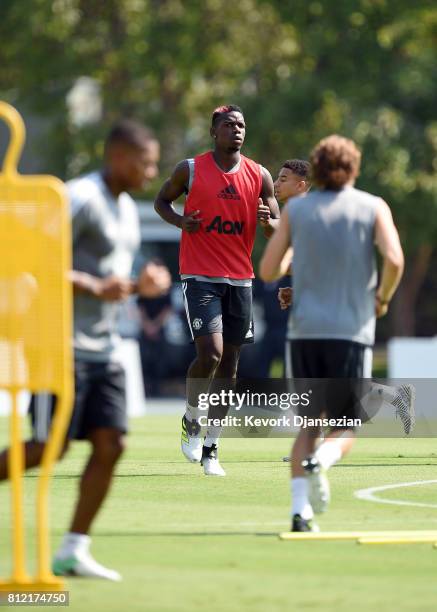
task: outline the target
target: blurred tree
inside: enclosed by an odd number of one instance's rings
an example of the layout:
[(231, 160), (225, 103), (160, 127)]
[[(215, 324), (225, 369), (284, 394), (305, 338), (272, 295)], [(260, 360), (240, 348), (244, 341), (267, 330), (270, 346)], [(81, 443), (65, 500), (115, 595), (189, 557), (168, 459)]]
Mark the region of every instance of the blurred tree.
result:
[[(284, 157), (305, 154), (318, 139), (331, 132), (339, 132), (356, 140), (363, 150), (362, 172), (357, 186), (384, 197), (391, 205), (406, 253), (406, 273), (389, 317), (390, 329), (386, 325), (379, 326), (379, 334), (414, 335), (417, 298), (426, 274), (437, 239), (437, 124), (435, 119), (437, 28), (437, 8), (434, 2), (425, 0), (412, 3), (407, 0), (361, 0), (357, 3), (346, 0), (284, 3), (278, 0), (268, 5), (274, 5), (282, 21), (294, 24), (299, 51), (286, 79), (287, 70), (277, 67), (274, 109), (275, 121), (269, 121), (269, 113), (264, 113), (262, 120), (270, 122), (257, 130), (260, 140), (257, 148), (266, 147), (273, 152), (283, 151)], [(269, 94), (267, 89), (257, 101), (261, 108), (267, 105)]]
[[(208, 145), (209, 117), (214, 107), (231, 99), (241, 98), (240, 90), (249, 90), (253, 85), (245, 81), (245, 74), (255, 65), (266, 74), (278, 62), (291, 62), (295, 48), (293, 42), (294, 28), (286, 23), (281, 24), (275, 11), (268, 6), (257, 6), (256, 0), (243, 0), (232, 5), (224, 0), (187, 1), (171, 0), (36, 0), (30, 18), (25, 5), (6, 0), (0, 7), (0, 33), (6, 40), (9, 32), (14, 31), (14, 40), (0, 50), (0, 92), (9, 99), (26, 99), (34, 110), (52, 115), (56, 120), (56, 138), (49, 144), (55, 165), (67, 158), (67, 167), (57, 166), (59, 174), (66, 175), (92, 165), (102, 149), (103, 127), (122, 114), (133, 115), (148, 122), (156, 128), (163, 143), (163, 164), (166, 170), (189, 152)], [(100, 85), (103, 102), (103, 115), (101, 124), (80, 129), (68, 124), (65, 97), (77, 78), (82, 76), (94, 77)], [(248, 28), (256, 35), (247, 35)]]
[[(0, 48), (0, 96), (14, 103), (19, 103), (52, 120), (51, 138), (41, 144), (41, 155), (45, 156), (51, 171), (65, 178), (94, 167), (101, 155), (107, 125), (120, 115), (134, 116), (154, 126), (163, 145), (163, 174), (167, 173), (176, 161), (209, 147), (209, 119), (213, 107), (225, 102), (239, 103), (244, 109), (248, 128), (245, 152), (276, 172), (284, 158), (306, 157), (317, 140), (333, 131), (354, 138), (363, 149), (363, 167), (358, 186), (382, 196), (391, 204), (407, 255), (407, 271), (388, 323), (379, 327), (381, 335), (414, 333), (417, 296), (429, 266), (437, 234), (437, 124), (434, 111), (437, 88), (436, 69), (437, 9), (433, 0), (336, 0), (299, 0), (289, 3), (278, 0), (242, 0), (234, 3), (218, 0), (33, 0), (31, 12), (27, 3), (2, 0), (0, 7), (0, 37), (5, 43)], [(70, 118), (65, 97), (82, 76), (94, 78), (102, 97), (102, 116), (99, 122), (79, 125)], [(257, 246), (257, 254), (265, 244), (260, 240)]]

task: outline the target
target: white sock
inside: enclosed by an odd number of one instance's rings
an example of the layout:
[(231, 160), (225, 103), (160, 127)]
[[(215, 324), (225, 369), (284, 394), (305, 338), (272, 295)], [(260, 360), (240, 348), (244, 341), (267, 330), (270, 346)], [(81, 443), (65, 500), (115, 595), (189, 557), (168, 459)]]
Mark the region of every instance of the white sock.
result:
[(315, 457), (319, 462), (322, 467), (327, 470), (333, 465), (340, 460), (342, 456), (342, 452), (341, 447), (337, 440), (329, 440), (324, 442), (320, 445), (315, 453)]
[(306, 477), (295, 477), (290, 480), (290, 485), (292, 500), (292, 515), (299, 514), (303, 519), (308, 520), (312, 519), (314, 515), (308, 497), (308, 482)]
[(69, 532), (64, 535), (61, 545), (56, 555), (57, 558), (65, 559), (66, 558), (77, 555), (80, 552), (87, 551), (90, 545), (91, 539), (88, 535), (84, 534)]
[(220, 427), (212, 427), (212, 426), (208, 428), (206, 436), (204, 442), (204, 446), (210, 448), (213, 444), (218, 445), (218, 443), (222, 428)]
[(200, 416), (201, 416), (204, 411), (200, 410), (197, 406), (191, 406), (187, 401), (185, 416), (188, 421), (191, 422), (194, 420), (198, 421)]

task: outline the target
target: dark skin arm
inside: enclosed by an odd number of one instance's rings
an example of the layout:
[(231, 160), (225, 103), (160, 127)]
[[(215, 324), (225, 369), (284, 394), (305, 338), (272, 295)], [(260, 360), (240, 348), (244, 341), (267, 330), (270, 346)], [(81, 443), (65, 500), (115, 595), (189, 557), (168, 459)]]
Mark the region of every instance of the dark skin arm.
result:
[(155, 201), (154, 207), (157, 213), (168, 223), (174, 225), (184, 231), (191, 233), (197, 232), (202, 221), (198, 216), (200, 210), (194, 211), (188, 215), (181, 215), (175, 211), (172, 203), (185, 193), (189, 180), (189, 166), (187, 160), (183, 160), (177, 164), (170, 178), (165, 181), (160, 190)]
[(280, 210), (274, 194), (274, 186), (272, 178), (268, 170), (262, 167), (262, 187), (260, 197), (258, 201), (258, 219), (263, 228), (265, 237), (269, 238), (278, 226), (280, 218)]

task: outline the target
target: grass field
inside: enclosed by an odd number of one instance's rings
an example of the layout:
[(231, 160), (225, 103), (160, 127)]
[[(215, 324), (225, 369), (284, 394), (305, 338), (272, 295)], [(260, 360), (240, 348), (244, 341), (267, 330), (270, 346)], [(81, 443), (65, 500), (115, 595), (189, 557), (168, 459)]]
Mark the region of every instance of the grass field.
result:
[[(112, 493), (95, 525), (92, 550), (98, 560), (120, 571), (125, 579), (119, 584), (73, 579), (68, 582), (71, 611), (148, 611), (269, 612), (289, 610), (336, 611), (366, 611), (383, 607), (385, 611), (435, 611), (437, 607), (436, 569), (437, 551), (429, 544), (370, 547), (359, 546), (353, 542), (279, 542), (277, 533), (288, 529), (289, 493), (288, 465), (281, 461), (289, 446), (285, 439), (255, 440), (225, 439), (222, 443), (223, 464), (229, 475), (224, 479), (207, 479), (197, 466), (186, 463), (179, 453), (179, 418), (175, 416), (150, 416), (132, 422), (129, 450), (120, 464)], [(354, 490), (374, 486), (437, 478), (437, 445), (433, 439), (367, 440), (358, 441), (352, 455), (330, 472), (334, 500), (330, 510), (319, 522), (323, 530), (437, 529), (437, 508), (379, 504), (355, 499)], [(68, 523), (79, 476), (87, 447), (77, 443), (66, 459), (57, 468), (52, 497), (52, 528), (54, 544), (58, 543)], [(9, 571), (9, 515), (7, 485), (0, 487), (0, 576)], [(437, 505), (435, 486), (386, 490), (380, 497)], [(32, 494), (36, 474), (30, 474), (26, 479), (26, 516), (30, 524), (34, 509)], [(6, 419), (0, 419), (0, 440), (5, 441)]]

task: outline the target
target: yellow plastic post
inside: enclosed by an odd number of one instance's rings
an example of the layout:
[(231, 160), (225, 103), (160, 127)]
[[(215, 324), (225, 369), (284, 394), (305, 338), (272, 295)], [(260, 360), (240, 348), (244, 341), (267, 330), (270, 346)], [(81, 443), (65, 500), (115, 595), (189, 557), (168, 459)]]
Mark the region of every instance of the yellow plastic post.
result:
[(12, 513), (12, 540), (14, 561), (13, 572), (13, 580), (16, 582), (28, 583), (29, 579), (25, 570), (24, 522), (23, 517), (23, 489), (22, 485), (23, 463), (23, 447), (21, 441), (21, 424), (18, 409), (17, 393), (15, 390), (11, 392), (12, 398), (12, 409), (10, 421), (11, 425), (10, 430), (11, 443), (10, 447), (9, 464), (9, 470), (11, 483)]
[[(8, 125), (11, 136), (0, 177), (0, 389), (6, 390), (12, 398), (9, 474), (11, 482), (12, 518), (12, 574), (9, 580), (0, 582), (0, 590), (61, 590), (64, 582), (52, 574), (50, 567), (48, 504), (49, 483), (54, 464), (61, 451), (71, 414), (73, 394), (71, 335), (72, 323), (72, 294), (68, 275), (71, 268), (71, 230), (63, 182), (51, 176), (23, 176), (18, 173), (17, 166), (24, 142), (25, 130), (21, 117), (13, 107), (0, 100), (0, 116)], [(24, 453), (21, 435), (21, 419), (18, 409), (18, 393), (23, 390), (53, 393), (57, 399), (55, 418), (45, 449), (37, 485), (36, 514), (37, 540), (37, 566), (35, 576), (29, 576), (26, 570), (22, 478), (24, 466)]]
[(279, 534), (279, 539), (283, 541), (290, 541), (294, 542), (303, 541), (341, 541), (354, 540), (361, 543), (368, 543), (367, 540), (373, 539), (394, 541), (399, 539), (411, 541), (419, 541), (420, 537), (424, 541), (437, 541), (437, 530), (411, 530), (407, 531), (397, 530), (398, 531), (367, 531), (311, 532), (284, 532)]

